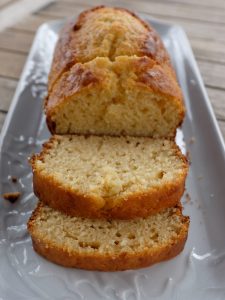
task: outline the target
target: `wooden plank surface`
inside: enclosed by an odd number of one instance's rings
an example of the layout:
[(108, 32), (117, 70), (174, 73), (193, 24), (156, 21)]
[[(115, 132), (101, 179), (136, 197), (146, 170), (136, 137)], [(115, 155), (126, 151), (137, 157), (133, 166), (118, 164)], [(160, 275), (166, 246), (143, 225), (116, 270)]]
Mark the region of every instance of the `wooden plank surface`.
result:
[(198, 64), (202, 75), (203, 77), (204, 83), (208, 86), (220, 89), (225, 89), (225, 64), (213, 62), (205, 60), (198, 60)]
[(173, 3), (188, 3), (193, 5), (193, 7), (198, 6), (205, 6), (214, 9), (216, 7), (220, 8), (225, 8), (225, 1), (223, 0), (206, 0), (202, 1), (190, 0), (168, 0), (168, 2)]
[(6, 6), (9, 5), (15, 1), (16, 0), (0, 0), (0, 9), (2, 9)]
[(225, 139), (225, 122), (223, 121), (219, 121), (218, 119), (218, 123), (222, 134), (224, 139)]
[(0, 111), (0, 128), (2, 128), (2, 126), (3, 126), (6, 115), (7, 114)]
[(18, 33), (22, 32), (26, 32), (30, 33), (34, 35), (34, 34), (39, 26), (45, 22), (46, 22), (56, 18), (53, 17), (52, 19), (50, 16), (44, 17), (46, 16), (37, 15), (33, 14), (28, 16), (27, 17), (11, 27), (11, 30), (13, 30), (17, 32)]
[[(225, 138), (225, 36), (225, 0), (204, 1), (186, 0), (143, 0), (139, 1), (135, 0), (105, 0), (104, 3), (115, 6), (123, 6), (136, 11), (145, 13), (162, 20), (182, 26), (186, 32), (190, 41), (195, 56), (198, 64), (218, 121)], [(70, 17), (91, 6), (103, 4), (101, 0), (59, 0), (44, 7), (29, 15), (7, 29), (0, 33), (0, 91), (1, 95), (0, 108), (0, 128), (10, 104), (18, 80), (23, 67), (35, 33), (38, 27), (44, 22), (57, 18)], [(7, 0), (0, 0), (0, 11), (2, 2), (7, 4)]]
[(217, 119), (225, 122), (225, 94), (224, 90), (217, 89), (208, 87), (207, 90), (208, 95), (214, 109), (214, 111), (216, 115)]
[(16, 85), (17, 87), (17, 82), (16, 80), (3, 77), (0, 77), (0, 89), (1, 93), (0, 110), (2, 112), (7, 112), (9, 108), (11, 100), (12, 100), (15, 91)]
[(9, 50), (20, 53), (24, 53), (27, 54), (29, 50), (33, 40), (33, 33), (29, 33), (21, 31), (22, 32), (9, 29), (6, 30), (0, 33), (0, 49), (7, 50)]
[(4, 5), (4, 6), (0, 11), (0, 31), (2, 31), (9, 27), (18, 22), (29, 14), (31, 14), (39, 9), (43, 8), (41, 7), (45, 7), (51, 2), (55, 0), (34, 0), (36, 1), (28, 0), (13, 0), (15, 1), (9, 3), (9, 5)]
[[(122, 0), (117, 1), (113, 0), (105, 0), (104, 3), (111, 5), (119, 6), (123, 6), (128, 8), (132, 10), (137, 10), (144, 13), (157, 14), (157, 15), (174, 17), (178, 16), (185, 19), (194, 20), (198, 22), (214, 23), (219, 24), (225, 24), (224, 11), (217, 7), (214, 7), (213, 12), (211, 7), (203, 6), (194, 6), (188, 3), (172, 3), (168, 1), (146, 1), (128, 0), (130, 1)], [(71, 8), (74, 4), (74, 0), (63, 0), (48, 6), (47, 8), (41, 9), (39, 14), (53, 16), (58, 17), (67, 16), (71, 15)], [(75, 2), (77, 3), (76, 8), (82, 8), (94, 5), (92, 0), (86, 0), (85, 2), (80, 0)], [(101, 5), (103, 1), (99, 0), (95, 0), (95, 5)]]
[(12, 52), (5, 50), (0, 50), (0, 76), (4, 77), (8, 77), (13, 79), (17, 79), (19, 78), (25, 62), (27, 57), (27, 55), (25, 54)]

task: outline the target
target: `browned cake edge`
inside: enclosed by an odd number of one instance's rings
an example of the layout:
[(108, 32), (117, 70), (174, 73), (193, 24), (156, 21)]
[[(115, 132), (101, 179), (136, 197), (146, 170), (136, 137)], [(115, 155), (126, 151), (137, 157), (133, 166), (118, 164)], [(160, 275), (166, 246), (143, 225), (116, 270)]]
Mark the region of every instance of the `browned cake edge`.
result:
[(130, 254), (132, 253), (123, 252), (118, 254), (104, 254), (96, 252), (92, 254), (88, 254), (75, 251), (69, 251), (65, 248), (58, 247), (55, 243), (45, 237), (41, 237), (38, 233), (38, 228), (35, 228), (35, 224), (36, 218), (40, 212), (42, 204), (39, 203), (39, 205), (33, 213), (28, 223), (28, 230), (31, 236), (34, 250), (40, 255), (50, 261), (65, 267), (71, 267), (89, 270), (110, 271), (119, 271), (131, 269), (135, 269), (147, 267), (159, 262), (170, 259), (178, 255), (183, 249), (188, 235), (189, 221), (189, 217), (182, 215), (181, 206), (177, 213), (178, 213), (182, 221), (182, 227), (177, 239), (168, 241), (168, 244), (157, 249), (145, 248), (140, 252)]
[(61, 183), (54, 178), (54, 176), (43, 176), (37, 169), (35, 165), (35, 160), (38, 159), (42, 160), (47, 152), (53, 146), (54, 140), (58, 136), (53, 136), (48, 142), (44, 144), (42, 152), (38, 155), (34, 155), (30, 160), (33, 171), (33, 186), (35, 195), (43, 202), (52, 208), (60, 211), (68, 215), (80, 217), (95, 218), (131, 219), (138, 217), (146, 217), (154, 214), (166, 208), (175, 206), (180, 200), (183, 194), (185, 187), (185, 181), (188, 170), (188, 163), (186, 158), (182, 154), (177, 145), (174, 142), (174, 147), (177, 155), (184, 163), (183, 173), (171, 183), (148, 191), (134, 193), (126, 198), (122, 197), (119, 199), (110, 199), (106, 202), (104, 198), (97, 198), (78, 193), (72, 189), (63, 187)]

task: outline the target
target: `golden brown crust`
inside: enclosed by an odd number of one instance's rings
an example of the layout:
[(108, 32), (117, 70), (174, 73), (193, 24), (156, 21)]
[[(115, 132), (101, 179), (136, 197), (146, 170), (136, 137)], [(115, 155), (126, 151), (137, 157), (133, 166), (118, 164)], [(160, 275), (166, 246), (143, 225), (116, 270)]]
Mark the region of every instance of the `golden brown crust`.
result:
[(91, 218), (102, 218), (125, 219), (131, 219), (137, 217), (146, 217), (156, 213), (166, 208), (176, 205), (179, 201), (184, 191), (184, 185), (186, 174), (175, 183), (168, 186), (161, 187), (157, 190), (153, 190), (148, 193), (142, 193), (131, 196), (121, 200), (119, 205), (109, 208), (106, 206), (101, 207), (101, 203), (105, 203), (105, 199), (97, 199), (97, 202), (93, 196), (80, 195), (71, 189), (62, 187), (53, 177), (44, 177), (34, 171), (33, 181), (34, 193), (39, 199), (49, 206), (66, 214), (73, 216), (77, 216)]
[(130, 219), (138, 217), (146, 217), (154, 214), (166, 208), (174, 206), (178, 204), (183, 194), (185, 186), (185, 181), (188, 170), (188, 163), (186, 159), (182, 154), (176, 144), (174, 145), (176, 156), (184, 162), (183, 173), (174, 181), (170, 184), (165, 185), (158, 188), (152, 189), (143, 193), (135, 193), (130, 196), (126, 197), (117, 198), (116, 201), (112, 198), (107, 201), (102, 197), (96, 197), (87, 195), (83, 195), (68, 187), (65, 187), (52, 176), (46, 176), (37, 170), (35, 161), (37, 159), (44, 160), (45, 155), (53, 145), (54, 141), (61, 138), (58, 136), (53, 136), (49, 141), (44, 144), (42, 152), (38, 155), (32, 157), (30, 161), (33, 171), (33, 187), (35, 195), (44, 203), (51, 207), (68, 215), (81, 217), (94, 218)]
[(97, 253), (90, 254), (73, 251), (74, 252), (70, 252), (65, 248), (61, 248), (52, 242), (43, 237), (43, 238), (39, 236), (35, 227), (35, 220), (41, 207), (40, 204), (34, 212), (28, 223), (28, 229), (31, 235), (34, 249), (36, 252), (50, 261), (65, 267), (74, 267), (88, 270), (111, 271), (119, 271), (131, 269), (135, 269), (147, 267), (159, 262), (173, 258), (183, 250), (188, 235), (189, 219), (190, 218), (182, 216), (182, 220), (183, 226), (179, 235), (176, 239), (169, 241), (167, 245), (158, 249), (145, 248), (142, 252), (130, 253), (125, 252), (117, 254), (103, 253)]
[[(49, 111), (57, 105), (64, 101), (68, 97), (72, 96), (72, 95), (77, 93), (84, 88), (88, 86), (89, 86), (89, 89), (93, 84), (100, 83), (101, 77), (96, 74), (91, 70), (87, 68), (86, 68), (81, 64), (75, 64), (74, 66), (69, 74), (68, 73), (64, 74), (58, 82), (54, 89), (54, 90), (51, 95), (47, 99), (45, 104), (47, 112)], [(49, 117), (49, 115), (46, 116)]]
[[(49, 76), (49, 85), (48, 90), (51, 91), (54, 84), (64, 72), (68, 71), (74, 64), (81, 62), (86, 62), (91, 60), (98, 56), (101, 57), (110, 57), (114, 60), (115, 56), (126, 55), (148, 56), (160, 64), (167, 64), (172, 70), (168, 54), (161, 40), (155, 30), (133, 13), (126, 9), (122, 8), (113, 8), (102, 6), (98, 6), (81, 13), (76, 21), (70, 21), (62, 30), (55, 51), (51, 70)], [(95, 53), (95, 46), (90, 39), (89, 35), (90, 30), (93, 39), (99, 39), (100, 46)], [(129, 36), (124, 43), (120, 42), (115, 49), (114, 44), (122, 35), (125, 40), (125, 34)], [(108, 37), (112, 44), (105, 43), (103, 41)], [(124, 20), (122, 23), (118, 24), (118, 19), (120, 16), (120, 23), (121, 21), (121, 13)], [(106, 22), (109, 18), (111, 21), (111, 25)], [(109, 35), (114, 35), (111, 41)], [(82, 51), (88, 47), (89, 51)], [(101, 21), (96, 19), (101, 17)], [(132, 34), (129, 35), (129, 30)]]
[(153, 91), (157, 93), (173, 97), (178, 99), (182, 97), (181, 92), (177, 84), (175, 83), (174, 78), (168, 70), (169, 69), (163, 69), (160, 65), (156, 64), (151, 65), (151, 61), (146, 57), (141, 58), (135, 62), (136, 64), (135, 73), (137, 76), (137, 80), (135, 81), (142, 83)]

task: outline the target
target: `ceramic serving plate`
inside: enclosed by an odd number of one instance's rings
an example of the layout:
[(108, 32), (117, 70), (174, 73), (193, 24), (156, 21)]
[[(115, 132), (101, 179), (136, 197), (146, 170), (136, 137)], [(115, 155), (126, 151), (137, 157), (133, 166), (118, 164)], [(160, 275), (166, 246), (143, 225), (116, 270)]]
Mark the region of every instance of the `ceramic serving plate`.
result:
[[(140, 270), (109, 273), (68, 269), (52, 264), (36, 254), (32, 248), (31, 240), (27, 232), (26, 223), (37, 201), (32, 191), (32, 179), (31, 170), (28, 164), (27, 157), (40, 150), (41, 144), (48, 138), (49, 133), (46, 127), (42, 107), (43, 98), (46, 92), (47, 76), (59, 30), (65, 21), (60, 21), (43, 24), (38, 31), (2, 131), (0, 146), (0, 179), (1, 189), (0, 194), (18, 191), (22, 194), (18, 201), (13, 204), (1, 198), (0, 222), (0, 299), (6, 300), (55, 299), (75, 300), (86, 299), (97, 300), (106, 299), (110, 300), (189, 299), (225, 299), (225, 149), (223, 141), (197, 66), (184, 31), (179, 27), (157, 21), (144, 16), (154, 26), (161, 36), (171, 56), (184, 95), (186, 107), (186, 118), (181, 131), (178, 134), (178, 144), (183, 147), (183, 151), (188, 151), (191, 159), (191, 165), (186, 187), (186, 192), (183, 198), (184, 208), (184, 213), (190, 216), (191, 222), (188, 240), (183, 252), (174, 259)], [(11, 181), (11, 176), (17, 176), (17, 183)]]

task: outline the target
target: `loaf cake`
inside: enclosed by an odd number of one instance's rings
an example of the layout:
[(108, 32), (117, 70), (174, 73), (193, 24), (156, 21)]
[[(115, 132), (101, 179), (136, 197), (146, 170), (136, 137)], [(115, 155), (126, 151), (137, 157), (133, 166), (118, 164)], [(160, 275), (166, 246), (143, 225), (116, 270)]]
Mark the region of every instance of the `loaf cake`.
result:
[(182, 216), (180, 207), (166, 209), (162, 212), (145, 219), (139, 219), (126, 221), (122, 220), (95, 220), (77, 217), (71, 217), (54, 210), (43, 204), (39, 204), (29, 221), (28, 225), (28, 229), (31, 235), (34, 249), (42, 256), (53, 262), (66, 267), (73, 267), (91, 270), (114, 271), (140, 268), (149, 266), (155, 263), (174, 257), (182, 251), (187, 238), (189, 223), (189, 218)]
[(42, 152), (31, 159), (34, 191), (39, 199), (51, 207), (70, 215), (94, 218), (109, 218), (130, 219), (136, 217), (146, 217), (168, 207), (176, 205), (182, 196), (188, 168), (186, 159), (172, 140), (154, 139), (143, 137), (126, 137), (94, 136), (58, 135), (51, 138), (44, 146)]
[(180, 200), (183, 193), (188, 169), (187, 161), (174, 141), (177, 127), (182, 123), (185, 111), (181, 91), (167, 52), (159, 36), (151, 26), (126, 9), (100, 6), (81, 13), (77, 21), (71, 21), (62, 30), (57, 43), (49, 76), (48, 89), (45, 105), (46, 121), (53, 136), (44, 145), (40, 154), (34, 155), (30, 160), (33, 172), (33, 185), (35, 194), (40, 200), (28, 223), (28, 229), (36, 252), (53, 262), (66, 267), (73, 267), (90, 270), (113, 271), (141, 268), (172, 258), (182, 251), (188, 235), (189, 218), (182, 215)]
[(48, 93), (45, 104), (45, 109), (48, 127), (52, 133), (63, 134), (87, 134), (119, 136), (124, 135), (174, 138), (177, 128), (182, 122), (184, 115), (184, 108), (181, 91), (167, 53), (160, 38), (153, 28), (130, 12), (121, 8), (111, 8), (100, 6), (82, 13), (76, 22), (70, 22), (62, 31), (57, 44), (51, 69), (49, 76)]

